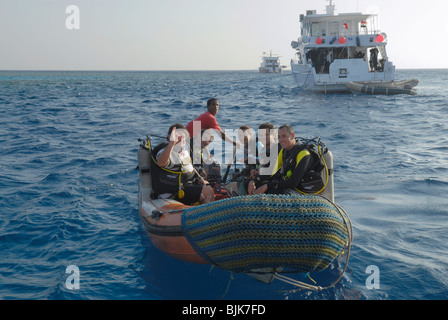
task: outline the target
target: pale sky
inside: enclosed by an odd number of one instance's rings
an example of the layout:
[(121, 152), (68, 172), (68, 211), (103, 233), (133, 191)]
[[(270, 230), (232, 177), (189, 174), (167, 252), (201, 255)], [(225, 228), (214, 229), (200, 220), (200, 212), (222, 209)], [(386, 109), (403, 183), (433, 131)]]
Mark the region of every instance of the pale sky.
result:
[[(323, 14), (328, 1), (322, 0), (114, 0), (0, 0), (0, 70), (255, 70), (259, 67), (263, 52), (272, 52), (281, 56), (282, 64), (288, 65), (295, 53), (289, 44), (300, 36), (299, 15), (311, 9)], [(388, 35), (387, 51), (390, 59), (398, 69), (411, 68), (448, 68), (448, 43), (445, 39), (448, 32), (448, 0), (334, 0), (336, 13), (357, 12), (374, 12), (379, 14), (379, 28)], [(66, 26), (68, 15), (65, 10), (70, 4), (79, 7), (79, 29), (69, 30)]]

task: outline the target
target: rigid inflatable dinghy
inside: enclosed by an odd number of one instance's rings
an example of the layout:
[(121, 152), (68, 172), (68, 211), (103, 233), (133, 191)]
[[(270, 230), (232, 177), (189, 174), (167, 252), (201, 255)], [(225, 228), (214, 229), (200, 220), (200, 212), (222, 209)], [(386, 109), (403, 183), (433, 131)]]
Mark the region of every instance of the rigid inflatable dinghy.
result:
[(354, 93), (361, 93), (375, 95), (392, 95), (403, 94), (416, 95), (416, 91), (412, 89), (419, 84), (417, 79), (412, 79), (410, 80), (397, 81), (383, 82), (350, 82), (346, 83), (346, 87)]
[(343, 209), (327, 198), (317, 195), (298, 194), (294, 195), (272, 195), (266, 194), (250, 196), (237, 196), (234, 191), (232, 196), (206, 204), (193, 206), (186, 205), (175, 200), (154, 198), (153, 193), (151, 171), (156, 162), (152, 156), (150, 138), (142, 142), (138, 151), (139, 175), (139, 214), (145, 230), (155, 247), (177, 259), (194, 263), (213, 265), (228, 271), (247, 274), (267, 283), (275, 279), (279, 279), (303, 288), (318, 290), (322, 287), (306, 284), (284, 276), (280, 273), (301, 273), (318, 272), (324, 270), (337, 258), (346, 253), (347, 265), (352, 237), (352, 229), (350, 219)]

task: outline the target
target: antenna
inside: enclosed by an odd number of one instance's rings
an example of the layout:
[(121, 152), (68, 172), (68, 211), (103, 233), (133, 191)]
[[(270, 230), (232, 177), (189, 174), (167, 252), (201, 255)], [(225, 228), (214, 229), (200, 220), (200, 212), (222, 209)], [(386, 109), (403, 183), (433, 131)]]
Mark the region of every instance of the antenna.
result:
[(335, 4), (334, 6), (332, 0), (326, 0), (330, 2), (329, 3), (326, 7), (326, 11), (327, 15), (334, 15), (335, 8)]

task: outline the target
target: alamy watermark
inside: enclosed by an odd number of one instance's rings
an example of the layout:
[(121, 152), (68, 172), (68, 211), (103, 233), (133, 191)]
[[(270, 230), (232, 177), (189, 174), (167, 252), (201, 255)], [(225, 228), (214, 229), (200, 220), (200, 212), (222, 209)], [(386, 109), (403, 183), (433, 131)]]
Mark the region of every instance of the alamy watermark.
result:
[(80, 272), (79, 268), (75, 265), (68, 265), (66, 269), (66, 274), (70, 274), (67, 278), (65, 284), (67, 289), (71, 290), (80, 289)]
[[(182, 135), (185, 139), (185, 148), (191, 147), (195, 151), (191, 154), (194, 165), (203, 163), (209, 164), (214, 161), (227, 164), (259, 164), (259, 175), (271, 175), (275, 166), (279, 151), (276, 136), (276, 130), (258, 129), (258, 136), (263, 148), (257, 147), (257, 136), (255, 130), (251, 128), (247, 130), (237, 129), (225, 129), (224, 132), (227, 137), (239, 143), (239, 148), (233, 147), (231, 153), (228, 148), (229, 144), (227, 143), (223, 145), (222, 140), (226, 140), (221, 136), (221, 132), (214, 129), (209, 129), (201, 131), (201, 123), (197, 121), (193, 121), (193, 134), (191, 140), (188, 131), (184, 129), (176, 129), (176, 137), (169, 137), (176, 140)], [(205, 148), (216, 156), (212, 158), (204, 158), (200, 151), (195, 150), (204, 150)]]
[(67, 29), (70, 30), (79, 30), (80, 28), (80, 11), (78, 6), (74, 5), (70, 5), (66, 7), (66, 9), (65, 13), (69, 15), (66, 19), (65, 24)]
[(367, 289), (371, 290), (374, 289), (380, 289), (380, 271), (377, 265), (371, 265), (367, 267), (365, 273), (370, 274), (367, 278), (365, 284)]

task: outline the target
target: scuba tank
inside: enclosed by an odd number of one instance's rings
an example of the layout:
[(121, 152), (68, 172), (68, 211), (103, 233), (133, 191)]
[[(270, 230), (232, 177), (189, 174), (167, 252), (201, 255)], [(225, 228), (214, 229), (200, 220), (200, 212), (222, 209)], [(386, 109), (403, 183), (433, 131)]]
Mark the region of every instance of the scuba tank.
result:
[[(327, 183), (325, 189), (319, 195), (323, 196), (334, 203), (334, 173), (333, 156), (330, 150), (328, 148), (327, 150), (323, 155), (323, 159), (324, 161), (326, 166), (327, 167), (323, 169), (323, 177)], [(327, 177), (328, 174), (328, 179)]]
[[(320, 139), (320, 136), (315, 138), (309, 139), (297, 138), (313, 156), (315, 163), (313, 170), (306, 173), (303, 177), (308, 177), (308, 182), (312, 191), (305, 192), (295, 189), (302, 193), (321, 195), (331, 201), (334, 201), (334, 173), (333, 156), (331, 152)], [(307, 178), (302, 178), (302, 185), (307, 184), (303, 180)], [(309, 180), (311, 175), (314, 180), (314, 182)]]
[(151, 171), (151, 147), (149, 137), (148, 139), (142, 141), (138, 150), (138, 164), (140, 184), (139, 185), (139, 197), (142, 197), (142, 201), (148, 201), (150, 198), (150, 192), (147, 190), (152, 190)]

